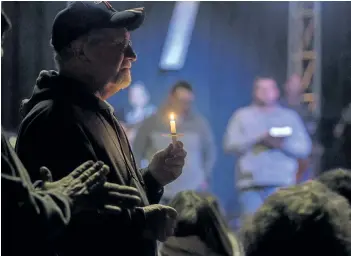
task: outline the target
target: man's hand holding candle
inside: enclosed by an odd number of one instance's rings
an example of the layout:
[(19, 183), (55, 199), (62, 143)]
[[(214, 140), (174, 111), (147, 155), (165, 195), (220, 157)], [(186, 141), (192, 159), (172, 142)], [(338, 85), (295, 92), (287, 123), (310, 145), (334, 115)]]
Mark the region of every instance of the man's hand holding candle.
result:
[(175, 144), (171, 144), (165, 149), (157, 152), (153, 157), (150, 163), (148, 168), (152, 175), (161, 186), (165, 186), (175, 180), (181, 175), (187, 153), (184, 149), (182, 141), (176, 141)]

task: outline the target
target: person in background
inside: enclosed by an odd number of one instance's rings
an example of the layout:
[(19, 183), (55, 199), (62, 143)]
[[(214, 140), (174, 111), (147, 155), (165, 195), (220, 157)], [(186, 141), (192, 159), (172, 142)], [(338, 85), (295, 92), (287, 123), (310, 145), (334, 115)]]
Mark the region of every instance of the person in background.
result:
[(233, 255), (239, 256), (240, 255), (244, 255), (243, 249), (240, 241), (236, 234), (235, 234), (230, 230), (229, 225), (223, 214), (224, 210), (221, 207), (219, 203), (217, 198), (213, 195), (207, 192), (202, 192), (198, 193), (201, 197), (208, 201), (208, 202), (217, 212), (222, 219), (224, 221), (222, 222), (226, 229), (233, 251)]
[(334, 141), (334, 145), (335, 151), (333, 155), (335, 159), (339, 160), (338, 163), (338, 167), (342, 167), (347, 169), (351, 169), (351, 113), (351, 103), (343, 109), (340, 120), (335, 127), (333, 132), (335, 140)]
[(160, 251), (160, 256), (189, 256), (193, 255), (206, 256), (230, 256), (234, 255), (232, 245), (228, 235), (225, 223), (223, 219), (211, 201), (194, 191), (184, 191), (178, 193), (172, 200), (169, 205), (176, 209), (178, 213), (177, 221), (175, 229), (174, 236), (167, 239), (167, 241), (162, 244)]
[[(19, 256), (22, 255), (54, 255), (51, 246), (57, 240), (71, 220), (72, 216), (84, 210), (95, 211), (99, 206), (91, 201), (91, 197), (105, 183), (109, 168), (101, 162), (87, 161), (81, 165), (69, 174), (56, 182), (52, 182), (51, 177), (51, 172), (45, 167), (40, 168), (43, 180), (32, 183), (27, 171), (4, 135), (2, 128), (1, 137), (1, 192), (2, 233), (1, 240), (2, 246), (1, 251), (3, 255)], [(129, 197), (130, 192), (128, 187), (119, 186), (115, 196), (113, 205), (105, 205), (100, 209), (103, 211), (105, 207), (114, 207), (120, 211), (120, 206), (128, 204), (131, 205), (136, 204), (140, 201), (140, 197), (132, 198)], [(6, 15), (2, 10), (1, 17), (1, 27), (2, 45), (5, 33), (11, 28), (11, 23)], [(61, 157), (62, 161), (66, 160)]]
[(308, 107), (304, 104), (303, 99), (304, 89), (302, 81), (300, 75), (294, 74), (286, 81), (284, 88), (284, 94), (280, 101), (281, 106), (291, 109), (297, 112), (301, 118), (305, 125), (307, 131), (311, 137), (315, 134), (316, 128), (316, 121)]
[(194, 100), (194, 93), (191, 85), (185, 81), (179, 81), (172, 87), (166, 103), (156, 113), (145, 120), (141, 125), (136, 136), (133, 146), (135, 157), (138, 164), (144, 159), (150, 160), (153, 154), (167, 145), (171, 139), (164, 134), (170, 134), (170, 113), (174, 113), (177, 127), (177, 133), (182, 134), (181, 140), (188, 146), (187, 153), (187, 160), (183, 169), (182, 175), (175, 181), (169, 184), (165, 188), (163, 200), (165, 204), (175, 196), (179, 192), (185, 190), (207, 190), (209, 181), (216, 156), (216, 151), (212, 131), (206, 119), (192, 109), (192, 104)]
[(322, 184), (316, 181), (309, 181), (296, 186), (281, 189), (267, 199), (250, 220), (244, 226), (242, 230), (242, 239), (246, 256), (260, 256), (264, 255), (275, 256), (308, 256), (312, 255), (325, 256), (333, 255), (338, 256), (347, 256), (351, 255), (351, 224), (350, 219), (351, 209), (346, 199), (330, 190)]
[(128, 92), (129, 102), (133, 109), (123, 114), (123, 125), (125, 129), (130, 143), (133, 144), (134, 139), (138, 129), (143, 120), (156, 112), (157, 108), (148, 102), (150, 99), (149, 94), (144, 84), (140, 80), (132, 85), (128, 88)]
[(149, 93), (143, 82), (139, 81), (130, 86), (130, 87), (128, 91), (129, 95), (129, 102), (133, 109), (126, 114), (126, 122), (130, 125), (135, 125), (139, 124), (145, 119), (153, 114), (157, 111), (157, 109), (154, 105), (150, 104), (150, 98)]
[(335, 169), (327, 171), (323, 173), (315, 179), (318, 181), (323, 184), (336, 193), (346, 198), (350, 204), (351, 207), (351, 170), (343, 169), (338, 169)]
[(144, 21), (144, 8), (137, 8), (118, 12), (107, 2), (86, 2), (76, 1), (70, 3), (56, 15), (52, 28), (51, 43), (53, 47), (58, 71), (42, 71), (38, 78), (31, 98), (22, 105), (22, 112), (25, 116), (20, 127), (16, 150), (33, 178), (38, 175), (38, 164), (44, 164), (49, 167), (55, 180), (71, 172), (71, 167), (88, 159), (104, 161), (110, 168), (110, 173), (107, 179), (111, 184), (97, 195), (95, 200), (101, 204), (111, 200), (110, 196), (119, 193), (114, 189), (120, 185), (131, 186), (140, 196), (139, 204), (131, 209), (123, 208), (121, 213), (116, 216), (114, 207), (108, 208), (109, 212), (100, 211), (84, 212), (74, 218), (66, 230), (64, 238), (57, 245), (57, 253), (62, 256), (131, 255), (155, 256), (156, 250), (156, 240), (162, 241), (172, 234), (172, 227), (177, 214), (173, 208), (158, 204), (163, 192), (163, 187), (181, 174), (186, 155), (183, 145), (179, 140), (175, 145), (171, 144), (156, 154), (146, 169), (137, 169), (132, 151), (126, 135), (114, 114), (113, 109), (105, 100), (130, 85), (132, 64), (136, 59), (136, 55), (131, 45), (130, 31), (137, 29)]
[[(253, 94), (254, 98), (253, 103), (249, 106), (242, 108), (235, 112), (229, 121), (224, 139), (224, 150), (229, 153), (238, 155), (236, 173), (236, 185), (239, 192), (239, 201), (241, 208), (241, 215), (243, 218), (254, 213), (264, 201), (267, 197), (279, 188), (292, 185), (296, 183), (296, 173), (298, 169), (298, 159), (307, 157), (311, 151), (311, 141), (301, 119), (295, 111), (281, 107), (278, 103), (279, 93), (275, 80), (269, 77), (260, 77), (255, 80)], [(285, 134), (275, 132), (281, 129), (284, 130)]]
[(308, 107), (303, 101), (304, 87), (301, 77), (297, 74), (293, 74), (289, 78), (285, 84), (284, 89), (284, 97), (280, 99), (281, 106), (285, 107), (292, 110), (296, 111), (304, 123), (307, 131), (313, 142), (312, 153), (309, 157), (298, 160), (299, 164), (299, 168), (297, 174), (297, 182), (305, 180), (311, 178), (314, 172), (319, 169), (317, 160), (318, 160), (322, 153), (322, 148), (320, 144), (317, 139), (318, 139), (316, 132), (317, 130), (317, 121)]

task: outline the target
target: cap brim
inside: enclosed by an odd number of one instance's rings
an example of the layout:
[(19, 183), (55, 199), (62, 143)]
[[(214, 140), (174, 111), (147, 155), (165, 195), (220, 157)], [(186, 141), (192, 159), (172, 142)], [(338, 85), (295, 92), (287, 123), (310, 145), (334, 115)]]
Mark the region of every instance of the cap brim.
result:
[(145, 16), (144, 13), (143, 9), (130, 9), (132, 10), (127, 10), (119, 12), (116, 13), (112, 15), (111, 20), (112, 24), (116, 25), (116, 27), (123, 27), (130, 31), (134, 30), (138, 28), (142, 25)]

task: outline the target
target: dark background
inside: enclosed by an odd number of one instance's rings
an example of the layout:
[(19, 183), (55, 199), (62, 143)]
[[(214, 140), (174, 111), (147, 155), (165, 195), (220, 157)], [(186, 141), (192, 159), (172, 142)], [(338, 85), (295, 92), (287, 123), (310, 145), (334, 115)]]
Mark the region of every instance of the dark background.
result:
[[(217, 144), (218, 157), (213, 177), (212, 189), (220, 198), (227, 208), (235, 202), (234, 181), (234, 157), (224, 155), (222, 148), (222, 140), (228, 120), (236, 109), (249, 103), (251, 99), (251, 83), (258, 74), (268, 74), (274, 76), (280, 85), (286, 80), (287, 60), (288, 2), (201, 2), (185, 66), (182, 70), (173, 72), (161, 72), (158, 66), (164, 41), (175, 2), (110, 2), (117, 9), (145, 6), (147, 16), (144, 26), (132, 34), (133, 45), (138, 55), (138, 60), (133, 66), (133, 81), (140, 80), (144, 82), (151, 94), (151, 102), (157, 105), (161, 104), (171, 85), (179, 79), (188, 80), (194, 87), (196, 95), (196, 108), (210, 120)], [(2, 74), (1, 78), (2, 88), (2, 124), (5, 129), (15, 131), (20, 121), (19, 110), (20, 101), (24, 98), (30, 96), (36, 77), (41, 69), (55, 69), (49, 42), (52, 22), (57, 12), (65, 6), (66, 2), (2, 2), (2, 6), (13, 22), (13, 30), (9, 33), (4, 45), (5, 53), (2, 62)], [(350, 51), (350, 42), (347, 38), (351, 26), (351, 4), (344, 2), (322, 2), (322, 35), (323, 127), (331, 126), (338, 117), (340, 110), (347, 100), (345, 80), (347, 61), (346, 52)], [(117, 109), (127, 106), (127, 92), (123, 91), (109, 100)]]

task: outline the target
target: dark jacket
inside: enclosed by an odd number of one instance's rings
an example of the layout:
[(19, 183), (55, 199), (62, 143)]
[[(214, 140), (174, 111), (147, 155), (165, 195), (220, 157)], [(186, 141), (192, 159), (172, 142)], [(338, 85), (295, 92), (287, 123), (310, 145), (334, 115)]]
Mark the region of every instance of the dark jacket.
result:
[[(79, 165), (88, 160), (101, 160), (111, 168), (108, 181), (123, 185), (133, 186), (139, 190), (142, 198), (142, 206), (158, 203), (162, 195), (163, 190), (152, 177), (147, 169), (138, 171), (126, 135), (113, 114), (109, 105), (92, 94), (85, 92), (84, 84), (61, 75), (54, 71), (41, 71), (31, 99), (24, 104), (22, 110), (25, 117), (20, 128), (16, 149), (34, 180), (39, 175), (38, 168), (43, 165), (47, 166), (52, 172), (55, 180), (63, 177)], [(65, 239), (58, 244), (58, 251), (63, 255), (156, 255), (156, 242), (142, 238), (144, 219), (143, 211), (138, 210), (130, 211), (125, 210), (120, 216), (102, 215), (97, 212), (84, 212), (73, 218), (66, 232)]]
[(51, 240), (56, 238), (59, 233), (63, 231), (71, 218), (70, 201), (66, 196), (54, 191), (48, 192), (35, 190), (30, 180), (29, 175), (4, 135), (2, 133), (1, 138), (1, 194), (2, 232), (2, 255), (20, 256), (27, 255), (49, 255), (54, 252), (50, 249)]

